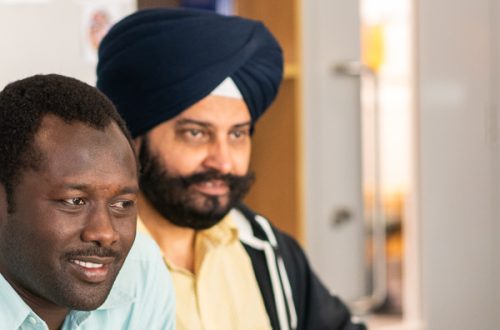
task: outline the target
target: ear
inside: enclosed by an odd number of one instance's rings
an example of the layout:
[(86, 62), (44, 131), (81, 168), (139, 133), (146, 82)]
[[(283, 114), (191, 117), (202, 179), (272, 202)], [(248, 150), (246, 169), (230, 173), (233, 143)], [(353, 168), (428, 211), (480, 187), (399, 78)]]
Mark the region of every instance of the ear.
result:
[(139, 136), (132, 140), (132, 141), (136, 155), (139, 155), (141, 145), (142, 141), (142, 136)]

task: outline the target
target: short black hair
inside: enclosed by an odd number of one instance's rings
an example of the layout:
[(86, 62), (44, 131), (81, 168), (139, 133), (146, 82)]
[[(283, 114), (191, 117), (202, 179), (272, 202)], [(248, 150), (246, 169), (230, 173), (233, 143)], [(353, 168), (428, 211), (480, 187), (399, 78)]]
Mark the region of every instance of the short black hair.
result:
[(6, 191), (8, 208), (9, 213), (14, 212), (13, 193), (22, 172), (28, 169), (37, 169), (41, 159), (40, 151), (36, 150), (35, 137), (44, 116), (51, 114), (61, 118), (67, 123), (82, 122), (88, 126), (102, 131), (113, 122), (117, 124), (129, 142), (133, 150), (131, 138), (124, 121), (117, 112), (111, 101), (102, 93), (98, 89), (76, 79), (54, 74), (48, 75), (37, 75), (13, 82), (6, 86), (0, 94), (0, 182)]

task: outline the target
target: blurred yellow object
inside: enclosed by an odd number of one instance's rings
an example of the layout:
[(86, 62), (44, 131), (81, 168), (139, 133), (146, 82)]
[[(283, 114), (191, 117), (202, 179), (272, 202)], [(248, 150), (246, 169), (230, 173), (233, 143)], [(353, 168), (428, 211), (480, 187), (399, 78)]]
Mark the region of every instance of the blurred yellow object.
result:
[(384, 62), (384, 30), (382, 25), (371, 25), (369, 26), (362, 26), (361, 32), (362, 52), (362, 60), (364, 64), (376, 72)]

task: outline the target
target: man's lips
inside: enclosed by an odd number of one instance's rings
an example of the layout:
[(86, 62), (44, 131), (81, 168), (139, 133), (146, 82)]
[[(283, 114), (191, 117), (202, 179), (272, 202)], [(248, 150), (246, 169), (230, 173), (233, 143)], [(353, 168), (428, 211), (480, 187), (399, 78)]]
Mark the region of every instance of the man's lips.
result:
[(106, 257), (84, 256), (79, 257), (74, 257), (69, 260), (71, 269), (72, 269), (76, 277), (85, 282), (89, 282), (96, 283), (104, 281), (107, 278), (109, 270), (109, 264), (116, 259), (113, 257)]
[(205, 181), (193, 184), (193, 187), (197, 190), (205, 194), (210, 195), (225, 195), (229, 192), (230, 188), (226, 181), (220, 180), (207, 180), (209, 181)]

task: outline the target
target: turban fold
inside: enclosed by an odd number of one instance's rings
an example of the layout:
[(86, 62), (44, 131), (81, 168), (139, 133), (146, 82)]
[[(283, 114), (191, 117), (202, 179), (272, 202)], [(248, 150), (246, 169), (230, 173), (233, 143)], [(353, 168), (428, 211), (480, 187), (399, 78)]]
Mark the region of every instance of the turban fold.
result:
[(233, 16), (222, 16), (209, 11), (178, 9), (152, 9), (136, 12), (117, 23), (100, 43), (97, 73), (97, 87), (112, 100), (134, 137), (141, 135), (159, 124), (172, 118), (208, 95), (222, 82), (228, 77), (232, 78), (248, 107), (254, 123), (269, 106), (276, 96), (283, 74), (283, 60), (281, 48), (276, 40), (266, 27), (260, 22)]

